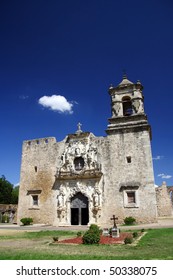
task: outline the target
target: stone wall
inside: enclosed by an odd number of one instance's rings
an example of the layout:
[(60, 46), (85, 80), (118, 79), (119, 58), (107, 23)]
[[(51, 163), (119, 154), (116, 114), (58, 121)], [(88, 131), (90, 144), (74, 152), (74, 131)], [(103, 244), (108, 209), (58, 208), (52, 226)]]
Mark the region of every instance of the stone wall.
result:
[(168, 186), (167, 188), (171, 201), (173, 207), (173, 186)]
[(11, 223), (16, 223), (17, 221), (17, 211), (18, 205), (14, 204), (0, 204), (0, 222), (2, 222), (3, 216), (4, 216), (8, 217), (8, 221)]
[(168, 189), (166, 185), (166, 182), (163, 182), (162, 186), (156, 188), (157, 205), (158, 215), (159, 217), (170, 216), (173, 214), (173, 207)]
[[(21, 177), (20, 182), (19, 196), (18, 219), (18, 223), (20, 223), (20, 219), (24, 217), (32, 217), (34, 223), (41, 223), (48, 224), (53, 223), (54, 207), (54, 198), (52, 194), (52, 188), (54, 184), (55, 180), (55, 176), (57, 163), (59, 152), (58, 148), (61, 149), (61, 142), (57, 148), (57, 143), (54, 137), (47, 138), (37, 139), (29, 141), (24, 141), (22, 151)], [(38, 196), (39, 200), (39, 205), (33, 205), (33, 200), (34, 196)]]

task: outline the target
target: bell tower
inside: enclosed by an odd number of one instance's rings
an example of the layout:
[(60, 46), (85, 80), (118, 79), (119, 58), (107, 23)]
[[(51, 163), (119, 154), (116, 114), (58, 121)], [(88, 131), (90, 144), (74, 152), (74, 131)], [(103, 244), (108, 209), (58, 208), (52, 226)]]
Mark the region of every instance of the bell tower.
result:
[(131, 130), (137, 131), (142, 129), (150, 131), (150, 127), (148, 124), (147, 117), (144, 111), (144, 98), (142, 93), (143, 87), (139, 80), (137, 83), (133, 83), (127, 79), (127, 77), (124, 73), (123, 79), (119, 85), (115, 87), (111, 85), (108, 91), (110, 95), (111, 99), (111, 106), (112, 116), (108, 119), (109, 123), (106, 131), (108, 135), (110, 135), (122, 130), (128, 131)]
[[(109, 153), (109, 163), (107, 171), (105, 173), (105, 184), (107, 187), (106, 191), (112, 199), (111, 206), (116, 204), (114, 212), (119, 218), (131, 216), (136, 218), (140, 222), (150, 221), (155, 222), (157, 216), (156, 197), (154, 183), (154, 178), (151, 147), (151, 130), (144, 109), (144, 99), (142, 91), (144, 86), (138, 81), (135, 84), (128, 80), (127, 76), (124, 74), (121, 83), (116, 86), (109, 86), (109, 94), (111, 98), (111, 118), (108, 119), (109, 123), (106, 130), (108, 144), (107, 153)], [(118, 209), (119, 200), (121, 202)]]

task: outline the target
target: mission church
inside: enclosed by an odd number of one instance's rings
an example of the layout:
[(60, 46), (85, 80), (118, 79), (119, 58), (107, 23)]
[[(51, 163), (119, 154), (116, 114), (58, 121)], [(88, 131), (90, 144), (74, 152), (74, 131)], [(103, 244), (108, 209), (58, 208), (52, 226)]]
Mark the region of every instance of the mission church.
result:
[(144, 99), (142, 91), (143, 87), (139, 80), (135, 83), (128, 80), (125, 74), (122, 80), (117, 86), (110, 86), (108, 91), (111, 99), (111, 116), (108, 120), (108, 124), (105, 137), (97, 137), (91, 132), (84, 132), (79, 122), (77, 132), (67, 135), (62, 142), (57, 142), (55, 137), (50, 137), (24, 141), (22, 151), (21, 175), (18, 211), (18, 223), (20, 223), (20, 219), (24, 217), (32, 217), (34, 223), (47, 224), (58, 226), (83, 225), (97, 224), (100, 226), (107, 226), (112, 223), (110, 219), (114, 213), (118, 219), (118, 223), (122, 223), (124, 218), (130, 216), (134, 217), (138, 223), (151, 223), (157, 221), (157, 205), (153, 171), (151, 147), (151, 129), (144, 110)]

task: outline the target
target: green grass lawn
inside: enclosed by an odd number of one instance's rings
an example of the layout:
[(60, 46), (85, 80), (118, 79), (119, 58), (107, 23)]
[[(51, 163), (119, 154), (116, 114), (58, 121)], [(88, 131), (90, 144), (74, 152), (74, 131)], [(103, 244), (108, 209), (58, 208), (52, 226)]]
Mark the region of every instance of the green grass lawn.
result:
[(136, 246), (123, 244), (121, 245), (63, 245), (65, 244), (52, 245), (53, 237), (58, 236), (61, 238), (65, 237), (76, 236), (76, 232), (72, 231), (51, 231), (29, 232), (23, 232), (8, 236), (0, 236), (0, 259), (3, 260), (64, 260), (112, 260), (116, 259), (119, 260), (148, 260), (152, 259), (155, 260), (159, 259), (164, 260), (173, 260), (173, 228), (166, 229), (149, 229)]

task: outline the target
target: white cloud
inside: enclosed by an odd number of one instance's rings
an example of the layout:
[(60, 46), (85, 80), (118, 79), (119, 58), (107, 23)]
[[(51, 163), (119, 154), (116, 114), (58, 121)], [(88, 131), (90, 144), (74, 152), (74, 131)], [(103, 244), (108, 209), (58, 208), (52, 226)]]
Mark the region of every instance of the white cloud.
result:
[(26, 95), (20, 95), (19, 98), (23, 100), (28, 99), (30, 97)]
[(41, 97), (38, 101), (38, 103), (44, 107), (51, 109), (49, 110), (58, 111), (60, 113), (67, 113), (72, 114), (73, 112), (72, 108), (73, 106), (73, 102), (69, 102), (64, 96), (58, 95), (53, 95), (51, 96), (45, 96)]
[(162, 178), (164, 179), (168, 179), (172, 178), (172, 175), (163, 175)]
[(153, 160), (161, 160), (164, 156), (159, 155), (155, 157), (154, 156)]
[(172, 178), (172, 175), (167, 175), (163, 173), (159, 174), (157, 176), (162, 178), (163, 179), (168, 179)]
[(165, 175), (162, 173), (157, 175), (159, 177), (161, 177)]

